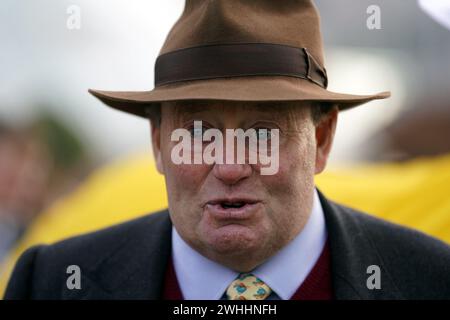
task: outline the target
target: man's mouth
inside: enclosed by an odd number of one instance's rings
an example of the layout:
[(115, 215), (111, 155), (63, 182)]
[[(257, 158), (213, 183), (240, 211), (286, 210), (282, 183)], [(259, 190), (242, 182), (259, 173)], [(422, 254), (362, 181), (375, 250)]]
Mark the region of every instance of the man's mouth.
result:
[(213, 218), (220, 220), (238, 220), (247, 219), (251, 217), (259, 206), (261, 202), (256, 200), (250, 199), (220, 199), (216, 200), (207, 202), (205, 207), (206, 211), (210, 213)]
[(243, 207), (246, 203), (247, 202), (222, 202), (221, 201), (220, 206), (225, 209), (235, 208), (239, 208)]

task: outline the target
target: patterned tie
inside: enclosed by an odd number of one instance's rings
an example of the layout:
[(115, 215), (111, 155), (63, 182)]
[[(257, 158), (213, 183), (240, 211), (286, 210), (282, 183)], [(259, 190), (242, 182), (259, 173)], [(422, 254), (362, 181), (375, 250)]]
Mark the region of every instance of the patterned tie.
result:
[(271, 294), (272, 290), (263, 281), (252, 274), (246, 273), (247, 274), (242, 274), (235, 280), (230, 284), (226, 292), (228, 300), (264, 300)]

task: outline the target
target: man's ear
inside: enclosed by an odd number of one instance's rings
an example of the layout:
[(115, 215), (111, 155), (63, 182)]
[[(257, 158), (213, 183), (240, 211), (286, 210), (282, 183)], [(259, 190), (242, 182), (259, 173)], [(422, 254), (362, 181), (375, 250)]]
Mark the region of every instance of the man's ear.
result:
[(150, 121), (151, 133), (152, 147), (155, 161), (157, 169), (159, 173), (164, 174), (163, 161), (162, 163), (161, 152), (161, 129), (160, 125), (156, 124), (152, 120)]
[(338, 113), (339, 111), (337, 107), (333, 107), (333, 109), (325, 115), (323, 117), (316, 126), (315, 130), (316, 142), (316, 153), (315, 170), (315, 174), (319, 174), (325, 169), (327, 162), (328, 157), (331, 150), (332, 145), (336, 128)]

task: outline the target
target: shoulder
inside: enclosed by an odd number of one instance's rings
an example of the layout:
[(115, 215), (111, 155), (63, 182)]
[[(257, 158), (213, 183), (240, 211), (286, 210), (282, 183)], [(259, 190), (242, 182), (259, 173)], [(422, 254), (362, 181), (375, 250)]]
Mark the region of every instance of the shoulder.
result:
[[(414, 229), (396, 224), (350, 208), (335, 204), (331, 204), (336, 207), (339, 207), (345, 219), (352, 220), (361, 227), (364, 232), (368, 235), (373, 245), (387, 252), (392, 250), (401, 256), (406, 256), (413, 254), (413, 257), (420, 258), (420, 256), (437, 255), (444, 259), (450, 259), (450, 246), (442, 241), (436, 238)], [(446, 267), (450, 267), (449, 263)], [(409, 256), (409, 259), (413, 258)]]
[(131, 220), (96, 231), (69, 238), (50, 245), (40, 246), (40, 255), (50, 255), (59, 260), (76, 255), (82, 258), (79, 260), (89, 261), (93, 263), (102, 257), (110, 253), (125, 243), (142, 241), (147, 238), (153, 233), (162, 231), (168, 227), (168, 212), (165, 210)]
[(75, 265), (84, 270), (95, 270), (116, 255), (116, 252), (127, 252), (132, 257), (133, 251), (143, 247), (143, 243), (148, 244), (154, 239), (159, 241), (170, 236), (170, 230), (171, 226), (168, 211), (164, 210), (93, 232), (69, 238), (50, 245), (39, 245), (30, 248), (23, 253), (16, 264), (5, 294), (5, 299), (22, 299), (33, 298), (58, 299), (59, 290), (63, 278), (67, 277), (67, 267)]
[(169, 219), (167, 210), (156, 212), (131, 220), (105, 228), (92, 232), (69, 238), (45, 247), (49, 251), (55, 251), (59, 253), (70, 253), (74, 251), (80, 253), (91, 255), (99, 252), (105, 248), (113, 248), (124, 242), (132, 240), (139, 240), (146, 237), (154, 231), (161, 231), (161, 229), (168, 226)]
[(347, 207), (332, 203), (330, 204), (339, 214), (339, 218), (343, 224), (356, 226), (351, 232), (359, 233), (368, 241), (374, 250), (373, 254), (380, 260), (394, 282), (405, 298), (450, 298), (450, 246), (442, 241), (416, 230), (395, 224), (355, 210)]

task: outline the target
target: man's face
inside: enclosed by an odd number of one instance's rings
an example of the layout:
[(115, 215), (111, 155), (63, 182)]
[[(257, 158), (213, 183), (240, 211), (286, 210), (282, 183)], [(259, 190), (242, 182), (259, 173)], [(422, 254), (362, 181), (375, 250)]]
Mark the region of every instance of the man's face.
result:
[[(233, 102), (185, 102), (181, 103), (163, 103), (161, 110), (161, 127), (153, 127), (153, 146), (159, 171), (164, 174), (167, 188), (170, 216), (175, 227), (182, 238), (193, 248), (208, 258), (242, 272), (248, 271), (272, 255), (290, 241), (300, 232), (307, 220), (311, 211), (314, 187), (314, 174), (323, 169), (324, 164), (318, 163), (318, 151), (321, 147), (317, 143), (316, 136), (321, 134), (312, 121), (310, 108), (306, 104), (294, 106)], [(214, 128), (221, 130), (225, 134), (225, 129), (279, 129), (279, 165), (277, 173), (270, 175), (260, 175), (261, 164), (174, 164), (171, 158), (171, 151), (178, 141), (171, 141), (171, 133), (178, 128), (192, 129), (195, 121), (201, 120), (205, 129)], [(223, 153), (227, 152), (225, 142)]]

